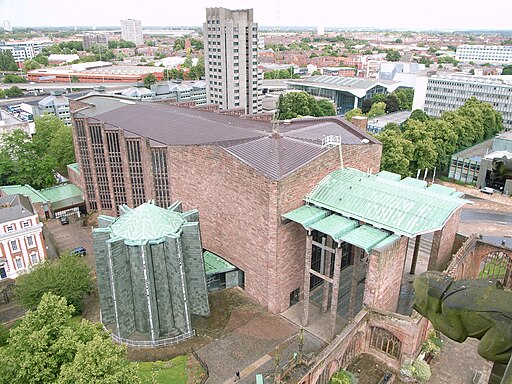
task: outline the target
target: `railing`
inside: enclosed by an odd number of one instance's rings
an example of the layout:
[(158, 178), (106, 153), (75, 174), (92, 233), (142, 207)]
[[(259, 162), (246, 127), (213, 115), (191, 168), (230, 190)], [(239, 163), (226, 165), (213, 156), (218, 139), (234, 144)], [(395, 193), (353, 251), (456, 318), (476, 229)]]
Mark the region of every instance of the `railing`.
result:
[[(176, 344), (180, 342), (190, 338), (196, 335), (195, 329), (190, 332), (186, 333), (174, 337), (152, 341), (134, 340), (126, 339), (118, 336), (113, 333), (110, 333), (112, 339), (118, 343), (134, 347), (149, 347), (151, 348), (161, 346)], [(103, 328), (109, 332), (106, 327)]]
[(195, 349), (191, 348), (191, 353), (196, 359), (199, 363), (205, 372), (205, 376), (201, 379), (200, 384), (203, 384), (208, 380), (209, 376), (209, 370), (207, 365), (199, 356), (194, 350)]

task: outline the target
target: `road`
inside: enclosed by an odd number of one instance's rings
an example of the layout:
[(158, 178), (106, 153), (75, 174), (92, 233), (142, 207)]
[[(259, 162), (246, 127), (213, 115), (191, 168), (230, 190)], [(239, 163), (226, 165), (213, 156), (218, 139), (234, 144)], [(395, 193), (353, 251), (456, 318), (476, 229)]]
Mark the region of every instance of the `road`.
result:
[(6, 89), (11, 87), (15, 85), (16, 86), (21, 89), (26, 90), (42, 89), (46, 90), (59, 89), (69, 88), (80, 89), (89, 89), (91, 90), (96, 87), (102, 86), (110, 90), (117, 89), (121, 89), (128, 88), (134, 85), (134, 83), (128, 83), (110, 82), (88, 83), (73, 83), (66, 82), (62, 83), (37, 83), (33, 84), (27, 83), (8, 83), (0, 84), (0, 89)]
[(461, 220), (462, 222), (475, 221), (486, 221), (496, 223), (503, 223), (512, 224), (512, 213), (498, 213), (494, 212), (480, 211), (468, 209), (462, 211)]

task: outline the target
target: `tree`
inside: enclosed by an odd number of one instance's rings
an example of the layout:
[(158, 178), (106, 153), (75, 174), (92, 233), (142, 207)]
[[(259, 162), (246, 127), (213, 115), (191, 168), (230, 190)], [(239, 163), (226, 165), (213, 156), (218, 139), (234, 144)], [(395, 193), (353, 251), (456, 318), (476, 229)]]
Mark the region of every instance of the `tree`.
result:
[(9, 88), (4, 91), (6, 97), (21, 97), (23, 96), (23, 92), (19, 87), (15, 86), (14, 86), (10, 88)]
[(152, 87), (150, 86), (154, 84), (158, 81), (157, 80), (156, 76), (152, 73), (144, 77), (144, 86), (149, 89)]
[(400, 110), (411, 110), (414, 97), (414, 89), (410, 88), (404, 88), (394, 91), (393, 93), (397, 98)]
[(321, 75), (321, 72), (317, 70), (314, 70), (311, 75), (312, 76)]
[(25, 71), (30, 71), (32, 70), (41, 68), (41, 64), (37, 61), (34, 59), (28, 59), (30, 60), (26, 60), (23, 65)]
[(351, 110), (350, 109), (347, 113), (346, 111), (345, 118), (346, 120), (351, 121), (354, 116), (363, 116), (363, 113), (361, 109), (359, 108), (355, 108)]
[(335, 115), (335, 111), (333, 107), (329, 108), (323, 103), (321, 108), (318, 101), (312, 96), (304, 92), (291, 92), (287, 94), (279, 96), (278, 109), (278, 117), (280, 120), (306, 116), (324, 116)]
[(395, 62), (400, 61), (401, 57), (400, 53), (398, 51), (394, 50), (389, 50), (386, 55), (386, 60), (391, 62)]
[(410, 169), (410, 159), (412, 158), (414, 146), (410, 141), (404, 138), (401, 132), (394, 129), (388, 129), (387, 124), (385, 128), (378, 136), (378, 140), (382, 142), (382, 149), (381, 168), (387, 171), (397, 173), (403, 176), (408, 176), (411, 174)]
[(14, 59), (10, 50), (0, 50), (0, 70), (11, 71), (15, 71), (19, 68), (18, 67)]
[(507, 65), (509, 66), (504, 66), (503, 71), (502, 69), (501, 75), (512, 75), (512, 65)]
[(331, 116), (336, 115), (336, 111), (333, 103), (329, 100), (323, 99), (319, 99), (321, 100), (317, 100), (318, 107), (320, 108), (320, 116)]
[(43, 54), (40, 54), (34, 57), (34, 59), (35, 61), (44, 66), (48, 66), (49, 64), (48, 57)]
[(66, 299), (76, 310), (80, 312), (82, 307), (82, 299), (84, 294), (89, 292), (92, 288), (91, 271), (83, 259), (75, 255), (69, 254), (63, 254), (59, 260), (45, 262), (35, 267), (31, 273), (20, 276), (16, 281), (15, 286), (15, 292), (17, 297), (22, 305), (27, 308), (36, 308), (45, 292), (51, 292)]
[(362, 113), (367, 114), (370, 110), (373, 104), (373, 100), (369, 98), (365, 98), (362, 103), (361, 108)]
[(79, 322), (72, 320), (74, 309), (72, 305), (67, 305), (66, 299), (45, 292), (36, 310), (29, 310), (18, 326), (10, 330), (9, 344), (0, 350), (0, 357), (2, 361), (0, 368), (0, 383), (36, 383), (40, 384), (65, 383), (132, 384), (141, 384), (140, 380), (136, 373), (136, 365), (127, 363), (124, 348), (113, 343), (107, 332), (102, 330), (101, 325), (92, 323), (86, 320)]
[(391, 113), (396, 112), (400, 110), (399, 103), (397, 98), (396, 95), (392, 94), (388, 94), (384, 102), (385, 104), (385, 112), (387, 113)]
[(425, 122), (431, 118), (422, 110), (418, 109), (417, 109), (413, 111), (410, 116), (409, 119), (416, 120), (421, 122)]
[(370, 118), (381, 116), (385, 114), (385, 112), (386, 104), (383, 102), (375, 102), (377, 103), (373, 103), (371, 108), (367, 115)]
[(410, 170), (412, 174), (419, 169), (424, 169), (428, 168), (431, 169), (435, 166), (437, 159), (436, 147), (433, 136), (433, 133), (428, 130), (426, 124), (415, 120), (410, 120), (406, 128), (403, 133), (403, 138), (413, 143), (413, 151), (412, 156), (410, 159)]
[(3, 89), (0, 89), (0, 99), (2, 99), (6, 97), (5, 93)]
[(26, 83), (27, 80), (23, 77), (18, 75), (12, 74), (6, 74), (4, 78), (4, 83)]

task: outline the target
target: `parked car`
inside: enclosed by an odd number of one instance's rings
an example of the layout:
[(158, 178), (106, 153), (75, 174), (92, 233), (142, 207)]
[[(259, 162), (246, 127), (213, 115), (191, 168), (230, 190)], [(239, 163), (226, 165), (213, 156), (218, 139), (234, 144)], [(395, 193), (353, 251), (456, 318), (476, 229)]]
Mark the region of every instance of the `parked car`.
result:
[(81, 256), (85, 256), (86, 254), (86, 249), (83, 247), (78, 247), (74, 249), (71, 252), (72, 255)]
[(60, 216), (60, 221), (62, 225), (69, 224), (69, 220), (68, 216), (64, 215), (65, 216)]
[(494, 193), (494, 189), (490, 187), (485, 187), (480, 190), (483, 193), (491, 195)]

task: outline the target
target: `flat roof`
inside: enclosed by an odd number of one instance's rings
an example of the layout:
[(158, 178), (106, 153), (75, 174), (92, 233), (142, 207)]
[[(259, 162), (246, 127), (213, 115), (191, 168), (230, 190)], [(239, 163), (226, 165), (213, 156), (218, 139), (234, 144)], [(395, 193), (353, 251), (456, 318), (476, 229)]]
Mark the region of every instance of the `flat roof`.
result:
[(217, 255), (209, 251), (204, 251), (203, 254), (205, 273), (206, 275), (210, 275), (227, 272), (231, 271), (236, 270), (236, 267), (228, 262)]
[(45, 202), (49, 200), (32, 187), (29, 185), (9, 185), (7, 186), (0, 186), (0, 190), (9, 195), (20, 194), (24, 196), (29, 197), (32, 203)]
[(88, 117), (90, 124), (96, 121), (105, 123), (105, 129), (124, 129), (126, 136), (135, 136), (146, 137), (155, 143), (166, 145), (214, 145), (218, 146), (270, 178), (277, 180), (282, 178), (331, 149), (322, 147), (322, 139), (330, 135), (339, 136), (343, 144), (359, 145), (380, 144), (376, 139), (344, 120), (335, 116), (320, 118), (296, 119), (278, 122), (274, 127), (270, 121), (258, 120), (246, 117), (208, 111), (203, 108), (187, 108), (165, 103), (151, 103), (120, 99), (115, 97), (95, 95), (79, 99), (85, 103), (91, 104), (91, 107), (76, 113), (75, 117)]
[(71, 198), (78, 197), (82, 197), (83, 193), (76, 185), (69, 183), (65, 184), (61, 184), (50, 188), (40, 190), (39, 193), (41, 195), (53, 204), (57, 202)]

